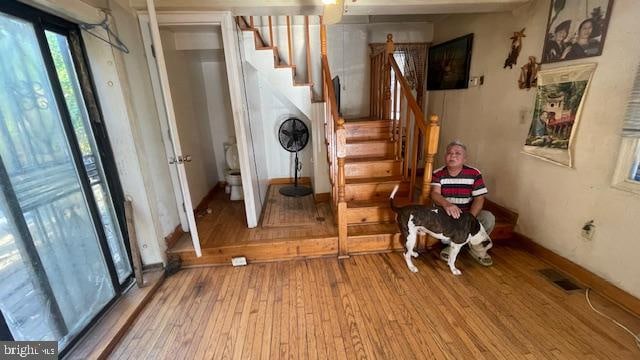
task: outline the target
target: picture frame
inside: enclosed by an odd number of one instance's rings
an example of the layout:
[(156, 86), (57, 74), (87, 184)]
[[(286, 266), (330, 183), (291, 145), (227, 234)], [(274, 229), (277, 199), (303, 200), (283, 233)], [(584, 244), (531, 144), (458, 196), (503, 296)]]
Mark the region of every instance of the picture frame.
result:
[(586, 58), (601, 55), (603, 50), (604, 44), (614, 0), (551, 0), (547, 22), (543, 51), (541, 59), (543, 64)]
[(467, 35), (453, 39), (443, 43), (430, 47), (428, 54), (427, 79), (427, 90), (433, 91), (437, 90), (464, 89), (468, 87), (474, 33)]
[(585, 101), (589, 86), (596, 68), (596, 63), (585, 63), (545, 70), (538, 72), (538, 82), (531, 124), (522, 151), (526, 154), (560, 165), (573, 168), (575, 137), (580, 121), (582, 109)]

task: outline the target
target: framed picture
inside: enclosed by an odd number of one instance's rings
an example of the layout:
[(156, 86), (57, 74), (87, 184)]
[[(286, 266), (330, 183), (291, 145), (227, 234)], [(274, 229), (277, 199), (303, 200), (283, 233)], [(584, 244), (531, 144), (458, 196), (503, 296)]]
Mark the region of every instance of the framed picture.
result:
[(572, 60), (601, 55), (608, 26), (613, 0), (551, 0), (542, 59), (542, 63), (550, 63), (568, 60)]
[(565, 166), (572, 167), (574, 136), (578, 126), (586, 92), (597, 64), (590, 63), (546, 70), (538, 72), (538, 83), (532, 121), (525, 143), (523, 152), (530, 155)]
[(473, 38), (473, 34), (469, 34), (431, 47), (430, 46), (428, 56), (427, 79), (427, 90), (436, 90), (459, 89), (468, 88), (469, 74)]

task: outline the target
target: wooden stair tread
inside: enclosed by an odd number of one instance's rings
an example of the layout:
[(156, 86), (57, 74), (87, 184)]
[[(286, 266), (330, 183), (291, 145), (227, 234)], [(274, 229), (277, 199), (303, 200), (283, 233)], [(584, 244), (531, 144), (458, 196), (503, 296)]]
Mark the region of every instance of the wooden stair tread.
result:
[[(371, 207), (375, 207), (390, 208), (390, 204), (388, 200), (380, 199), (374, 199), (372, 200), (352, 200), (347, 202), (347, 208), (356, 208)], [(407, 205), (411, 203), (407, 197), (400, 197), (396, 196), (393, 203), (397, 206), (403, 206)]]
[(311, 83), (300, 83), (294, 82), (294, 84), (292, 85), (297, 86), (313, 86), (313, 84)]
[(371, 138), (373, 139), (367, 138), (347, 138), (346, 141), (347, 144), (356, 144), (373, 143), (382, 142), (386, 143), (390, 143), (394, 142), (391, 139), (387, 138)]
[(378, 141), (389, 140), (390, 137), (388, 133), (386, 133), (381, 135), (367, 136), (355, 135), (355, 136), (347, 134), (347, 142), (359, 142), (374, 141)]
[(388, 177), (380, 177), (360, 178), (346, 179), (346, 184), (360, 184), (381, 183), (386, 183), (395, 182), (399, 183), (403, 181), (401, 176), (390, 176)]
[(377, 126), (390, 124), (392, 120), (388, 119), (381, 119), (363, 118), (360, 118), (356, 119), (345, 119), (345, 125), (354, 126), (358, 125), (371, 126)]
[(346, 163), (357, 163), (378, 162), (401, 162), (401, 160), (397, 160), (393, 157), (388, 156), (384, 157), (376, 156), (366, 157), (362, 156), (364, 157), (346, 157), (345, 159)]
[(345, 157), (345, 161), (350, 162), (357, 161), (361, 161), (365, 162), (370, 161), (370, 159), (377, 159), (381, 160), (384, 159), (389, 160), (394, 159), (393, 155), (379, 156), (381, 155), (359, 154), (351, 154), (353, 155), (348, 155)]

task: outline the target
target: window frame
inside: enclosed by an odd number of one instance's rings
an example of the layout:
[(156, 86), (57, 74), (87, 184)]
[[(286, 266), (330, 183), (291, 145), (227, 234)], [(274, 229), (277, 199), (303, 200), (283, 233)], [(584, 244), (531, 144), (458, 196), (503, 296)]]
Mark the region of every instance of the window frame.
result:
[(640, 138), (628, 137), (622, 137), (617, 163), (614, 173), (612, 186), (617, 189), (640, 195), (640, 181), (631, 180), (631, 172), (637, 169), (632, 168), (638, 164), (638, 158), (640, 158)]
[[(89, 176), (83, 162), (77, 139), (56, 72), (49, 46), (45, 37), (45, 31), (50, 31), (67, 37), (75, 71), (78, 78), (80, 91), (85, 103), (90, 126), (87, 130), (92, 133), (99, 153), (94, 156), (99, 156), (105, 171), (105, 181), (110, 191), (118, 223), (126, 251), (126, 256), (132, 270), (128, 277), (120, 284), (102, 226), (95, 226), (101, 250), (104, 254), (110, 280), (111, 280), (115, 295), (74, 337), (59, 354), (60, 359), (69, 352), (95, 324), (121, 297), (134, 283), (134, 276), (132, 256), (126, 222), (124, 206), (125, 197), (116, 166), (115, 157), (110, 144), (96, 89), (95, 81), (92, 76), (86, 48), (78, 25), (54, 15), (19, 2), (0, 3), (0, 12), (28, 21), (32, 23), (41, 53), (60, 115), (62, 127), (71, 147), (72, 160), (81, 175), (79, 180), (84, 193), (90, 195)], [(102, 224), (95, 200), (88, 196), (87, 203), (94, 224)], [(0, 311), (0, 335), (3, 340), (14, 340), (3, 315)], [(78, 48), (72, 44), (72, 39), (77, 42)]]

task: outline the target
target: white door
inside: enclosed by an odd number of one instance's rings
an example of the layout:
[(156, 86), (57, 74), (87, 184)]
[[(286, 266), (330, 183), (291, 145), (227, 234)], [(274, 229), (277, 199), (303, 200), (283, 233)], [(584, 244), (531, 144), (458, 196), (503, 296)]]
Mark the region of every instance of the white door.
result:
[(184, 212), (186, 216), (188, 227), (192, 240), (194, 249), (197, 257), (201, 257), (201, 248), (190, 194), (185, 167), (191, 160), (191, 156), (198, 156), (201, 154), (184, 154), (182, 151), (170, 89), (158, 24), (153, 4), (153, 0), (148, 0), (149, 14), (149, 26), (155, 57), (154, 57), (160, 82), (163, 102), (166, 116), (171, 147), (173, 151), (173, 156), (169, 156), (168, 162), (177, 169), (180, 191), (182, 195), (183, 206), (179, 211)]

